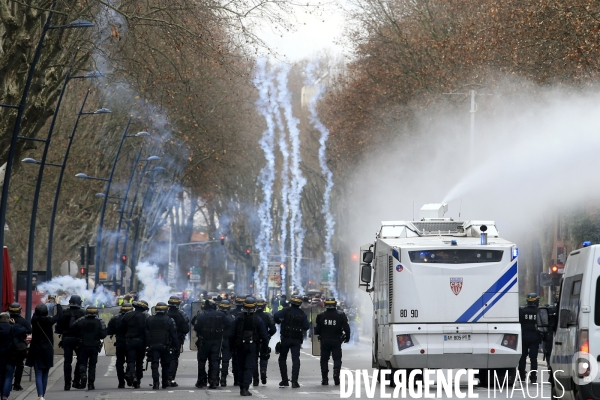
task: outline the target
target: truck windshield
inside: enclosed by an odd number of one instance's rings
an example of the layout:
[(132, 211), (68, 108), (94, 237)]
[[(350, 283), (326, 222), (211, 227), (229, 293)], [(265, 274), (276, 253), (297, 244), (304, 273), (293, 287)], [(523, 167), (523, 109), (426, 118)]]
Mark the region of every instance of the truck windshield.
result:
[(463, 249), (444, 249), (442, 250), (431, 250), (409, 251), (408, 253), (412, 263), (433, 263), (454, 264), (477, 263), (482, 263), (499, 262), (502, 260), (503, 250), (493, 250), (475, 249), (471, 250)]

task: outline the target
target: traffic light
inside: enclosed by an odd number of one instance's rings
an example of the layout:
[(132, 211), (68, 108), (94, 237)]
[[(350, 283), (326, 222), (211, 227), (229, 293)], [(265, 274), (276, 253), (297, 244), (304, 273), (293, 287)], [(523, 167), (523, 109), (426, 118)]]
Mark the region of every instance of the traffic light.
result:
[(126, 268), (127, 264), (127, 256), (126, 254), (122, 254), (120, 257), (120, 266), (121, 270), (124, 270)]
[(86, 268), (82, 267), (79, 270), (80, 274), (83, 276), (87, 275), (86, 274)]
[(557, 265), (553, 265), (550, 269), (550, 273), (549, 274), (551, 278), (552, 284), (552, 286), (559, 286), (563, 274), (559, 272), (559, 268)]
[(188, 270), (187, 273), (187, 279), (190, 280), (191, 278), (191, 271)]
[(221, 245), (224, 245), (225, 241), (225, 236), (223, 235), (221, 236), (220, 237)]
[(248, 246), (245, 252), (247, 258), (250, 258), (252, 252), (252, 248), (249, 246)]

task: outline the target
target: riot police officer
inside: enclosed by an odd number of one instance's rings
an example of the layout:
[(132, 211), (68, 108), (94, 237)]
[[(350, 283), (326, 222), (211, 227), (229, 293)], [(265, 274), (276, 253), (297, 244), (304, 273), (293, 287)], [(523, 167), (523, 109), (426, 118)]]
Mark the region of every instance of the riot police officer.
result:
[(94, 384), (95, 380), (96, 366), (98, 359), (98, 354), (101, 350), (102, 344), (101, 340), (105, 338), (107, 334), (107, 330), (104, 321), (98, 318), (98, 308), (94, 306), (88, 306), (85, 312), (85, 316), (78, 319), (71, 324), (71, 329), (76, 332), (81, 339), (80, 355), (81, 359), (79, 363), (81, 382), (79, 387), (84, 388), (87, 384), (88, 390), (95, 390)]
[(269, 337), (267, 330), (262, 318), (255, 314), (256, 302), (253, 297), (247, 297), (243, 304), (243, 314), (238, 316), (234, 323), (232, 339), (231, 345), (237, 355), (239, 374), (240, 395), (245, 396), (251, 396), (249, 389), (253, 373), (256, 367), (258, 350), (258, 346), (262, 346), (261, 352), (267, 354), (266, 347), (268, 347)]
[[(153, 389), (159, 389), (159, 380), (162, 375), (162, 386), (163, 390), (169, 387), (169, 371), (171, 359), (171, 350), (179, 352), (179, 340), (174, 320), (167, 315), (168, 305), (163, 302), (158, 302), (155, 307), (155, 313), (157, 314), (146, 319), (146, 344), (152, 355), (151, 359), (152, 361), (151, 365), (153, 381)], [(162, 368), (162, 374), (158, 373), (159, 360)]]
[(337, 310), (337, 303), (334, 297), (330, 297), (325, 300), (325, 311), (316, 316), (315, 334), (319, 336), (321, 351), (321, 357), (320, 362), (322, 378), (322, 385), (328, 385), (328, 365), (330, 354), (333, 359), (333, 364), (334, 372), (333, 374), (335, 386), (340, 384), (340, 373), (342, 361), (342, 350), (341, 348), (342, 340), (346, 343), (350, 341), (351, 333), (347, 317), (343, 311)]
[(140, 388), (140, 383), (143, 376), (143, 363), (145, 355), (145, 334), (146, 320), (148, 316), (147, 312), (149, 308), (147, 302), (143, 300), (133, 301), (134, 310), (125, 314), (122, 318), (119, 331), (126, 336), (127, 350), (127, 366), (125, 378), (129, 386), (136, 388)]
[(280, 330), (281, 336), (281, 349), (278, 361), (282, 380), (279, 385), (281, 388), (290, 386), (287, 371), (287, 355), (290, 351), (292, 359), (292, 388), (300, 388), (298, 381), (300, 366), (300, 349), (303, 339), (303, 331), (309, 330), (309, 323), (305, 313), (300, 308), (302, 301), (302, 297), (295, 295), (290, 298), (291, 307), (283, 308), (274, 315), (274, 319), (276, 323), (281, 324)]
[[(81, 309), (82, 301), (80, 295), (72, 295), (69, 300), (69, 308), (63, 312), (62, 317), (56, 325), (56, 331), (61, 337), (59, 344), (64, 349), (64, 365), (63, 365), (65, 385), (63, 390), (70, 390), (71, 386), (71, 378), (73, 354), (77, 355), (77, 362), (75, 368), (72, 384), (73, 388), (85, 389), (85, 384), (80, 385), (80, 347), (81, 339), (70, 327), (71, 323), (77, 320), (85, 315), (85, 311)], [(59, 304), (57, 307), (61, 307)]]
[[(243, 314), (243, 304), (247, 296), (236, 295), (235, 300), (235, 309), (231, 310), (230, 314), (234, 320), (239, 316)], [(232, 372), (234, 379), (233, 386), (239, 386), (239, 375), (237, 355), (234, 351), (232, 354)]]
[[(230, 329), (229, 331), (224, 331), (222, 344), (221, 351), (221, 374), (220, 383), (221, 387), (227, 387), (227, 378), (229, 367), (230, 361), (232, 356), (230, 346), (230, 338), (232, 333)], [(226, 316), (224, 317), (233, 319), (229, 313), (230, 309), (230, 304), (229, 300), (222, 299), (218, 306), (219, 311), (223, 313)]]
[[(258, 346), (259, 354), (253, 374), (253, 386), (259, 386), (259, 370), (260, 372), (260, 379), (263, 384), (267, 383), (267, 374), (268, 361), (270, 357), (271, 349), (269, 346), (269, 342)], [(270, 339), (277, 331), (276, 325), (272, 314), (264, 311), (267, 302), (262, 298), (256, 298), (256, 315), (263, 320)], [(257, 364), (260, 359), (260, 365)], [(262, 352), (263, 348), (266, 352)]]
[(15, 324), (21, 325), (26, 331), (26, 333), (18, 337), (18, 347), (14, 357), (15, 367), (15, 373), (14, 377), (13, 390), (17, 391), (24, 390), (20, 384), (24, 368), (23, 364), (27, 354), (27, 346), (25, 342), (27, 335), (32, 333), (32, 326), (26, 319), (21, 316), (22, 309), (20, 304), (15, 302), (10, 304), (8, 310), (10, 317), (14, 320)]
[(127, 349), (126, 337), (123, 333), (119, 331), (119, 326), (124, 315), (128, 312), (133, 310), (133, 306), (129, 303), (125, 302), (121, 306), (120, 312), (117, 316), (112, 317), (108, 324), (107, 330), (107, 334), (111, 336), (116, 335), (116, 341), (115, 345), (116, 353), (116, 361), (115, 365), (118, 379), (118, 388), (125, 388), (125, 371), (124, 366), (126, 361)]
[[(198, 339), (197, 347), (198, 349), (197, 357), (198, 363), (198, 379), (195, 386), (199, 388), (205, 387), (208, 379), (209, 389), (216, 389), (219, 384), (219, 359), (224, 332), (231, 330), (231, 320), (221, 313), (216, 310), (216, 303), (212, 300), (205, 300), (204, 304), (205, 308), (204, 313), (199, 315), (194, 326)], [(209, 370), (208, 378), (205, 369), (207, 359), (209, 363)]]
[(537, 329), (537, 319), (539, 302), (539, 298), (536, 293), (531, 293), (526, 297), (527, 305), (519, 309), (519, 321), (521, 325), (522, 335), (522, 353), (518, 367), (520, 378), (525, 381), (526, 373), (525, 369), (527, 356), (530, 355), (531, 371), (530, 377), (531, 383), (537, 383), (537, 369), (538, 365), (537, 358), (540, 341), (540, 335)]
[(181, 347), (185, 341), (185, 337), (189, 332), (189, 326), (190, 322), (186, 314), (179, 308), (181, 304), (181, 299), (177, 296), (171, 296), (168, 301), (168, 308), (167, 315), (174, 321), (176, 328), (178, 339), (179, 347), (173, 348), (169, 370), (168, 380), (171, 387), (177, 387), (178, 385), (175, 380), (177, 372), (181, 351)]

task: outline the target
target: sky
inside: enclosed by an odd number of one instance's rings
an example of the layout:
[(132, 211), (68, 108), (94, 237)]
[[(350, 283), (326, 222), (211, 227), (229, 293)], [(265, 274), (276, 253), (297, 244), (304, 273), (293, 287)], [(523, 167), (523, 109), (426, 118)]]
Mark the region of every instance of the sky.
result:
[[(281, 36), (270, 29), (266, 27), (259, 31), (259, 36), (271, 47), (273, 51), (278, 53), (280, 59), (295, 62), (306, 58), (310, 58), (316, 54), (325, 50), (331, 51), (335, 54), (341, 54), (342, 50), (341, 46), (335, 43), (336, 39), (339, 39), (342, 33), (343, 21), (343, 16), (339, 5), (344, 0), (336, 0), (334, 5), (333, 3), (320, 15), (315, 15), (309, 14), (303, 10), (297, 9), (295, 15), (297, 22), (295, 32), (286, 32)], [(318, 2), (314, 0), (310, 0), (311, 5)]]

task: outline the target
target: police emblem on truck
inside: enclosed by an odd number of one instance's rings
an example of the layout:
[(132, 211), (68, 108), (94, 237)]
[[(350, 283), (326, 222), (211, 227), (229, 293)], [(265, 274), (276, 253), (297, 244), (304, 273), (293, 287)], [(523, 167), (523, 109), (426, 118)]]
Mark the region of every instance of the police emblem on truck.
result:
[(461, 277), (450, 277), (450, 287), (452, 291), (455, 295), (459, 294), (462, 288), (463, 284), (463, 278)]

